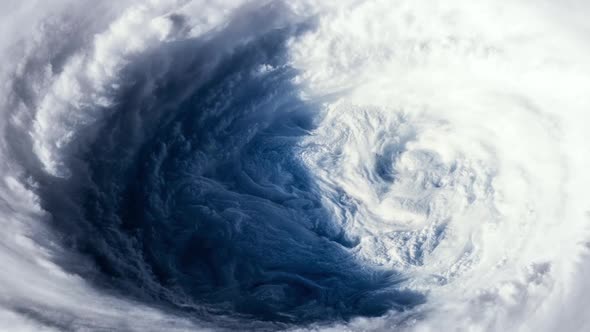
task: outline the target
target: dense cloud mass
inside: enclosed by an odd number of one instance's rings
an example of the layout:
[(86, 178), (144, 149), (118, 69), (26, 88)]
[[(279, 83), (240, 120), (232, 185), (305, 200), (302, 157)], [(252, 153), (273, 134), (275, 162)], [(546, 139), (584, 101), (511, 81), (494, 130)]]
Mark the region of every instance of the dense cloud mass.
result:
[(74, 0), (10, 0), (0, 3), (0, 178), (0, 331), (588, 331), (590, 207), (587, 194), (590, 183), (590, 130), (590, 25), (584, 16), (590, 8), (583, 0), (448, 1), (384, 0), (312, 1), (184, 0), (106, 1)]

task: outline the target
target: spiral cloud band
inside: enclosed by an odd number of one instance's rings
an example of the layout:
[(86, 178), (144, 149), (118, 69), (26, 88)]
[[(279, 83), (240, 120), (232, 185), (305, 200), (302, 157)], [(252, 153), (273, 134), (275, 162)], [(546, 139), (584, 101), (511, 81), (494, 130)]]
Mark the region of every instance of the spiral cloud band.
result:
[(10, 0), (0, 3), (0, 116), (0, 222), (0, 331), (588, 331), (590, 221), (590, 147), (590, 24), (585, 17), (590, 5), (581, 0), (450, 1), (178, 0), (113, 1), (67, 0)]

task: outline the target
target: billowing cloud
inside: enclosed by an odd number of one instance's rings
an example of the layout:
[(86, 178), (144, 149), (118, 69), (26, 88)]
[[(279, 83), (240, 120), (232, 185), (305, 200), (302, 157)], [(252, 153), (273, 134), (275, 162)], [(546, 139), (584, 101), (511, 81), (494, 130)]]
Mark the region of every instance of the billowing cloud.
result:
[(222, 330), (431, 331), (585, 331), (590, 323), (586, 318), (590, 205), (586, 197), (590, 159), (587, 146), (590, 99), (590, 47), (584, 1), (434, 1), (250, 1), (165, 0), (105, 2), (56, 0), (52, 1), (3, 1), (0, 13), (0, 116), (0, 219), (4, 228), (0, 235), (0, 329), (11, 331), (164, 331)]

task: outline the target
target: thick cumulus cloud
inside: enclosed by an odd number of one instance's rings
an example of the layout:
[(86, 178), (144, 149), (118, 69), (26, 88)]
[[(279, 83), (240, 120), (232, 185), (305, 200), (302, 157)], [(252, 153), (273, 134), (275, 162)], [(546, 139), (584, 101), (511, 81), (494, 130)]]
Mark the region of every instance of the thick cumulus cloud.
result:
[(0, 329), (11, 331), (179, 331), (212, 330), (441, 331), (585, 331), (590, 325), (586, 317), (590, 206), (585, 195), (590, 184), (587, 122), (590, 105), (590, 46), (584, 1), (440, 1), (237, 1), (163, 0), (106, 2), (100, 1), (4, 1), (0, 6), (1, 104), (0, 139), (0, 215), (4, 229), (0, 235)]

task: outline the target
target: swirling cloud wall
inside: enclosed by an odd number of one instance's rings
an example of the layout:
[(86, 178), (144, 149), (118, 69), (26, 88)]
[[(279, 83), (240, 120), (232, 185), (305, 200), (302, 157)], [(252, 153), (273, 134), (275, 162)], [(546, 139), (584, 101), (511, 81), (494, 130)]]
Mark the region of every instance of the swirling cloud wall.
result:
[(164, 0), (108, 2), (31, 0), (2, 2), (0, 28), (0, 115), (0, 217), (3, 227), (0, 237), (0, 330), (11, 331), (392, 331), (585, 331), (590, 327), (584, 311), (588, 303), (589, 175), (590, 42), (584, 14), (590, 7), (582, 1), (392, 1), (236, 1)]

